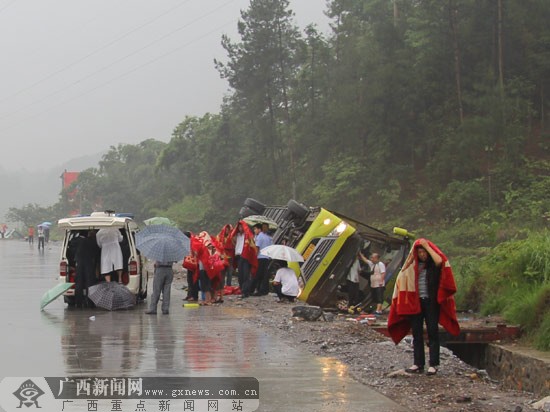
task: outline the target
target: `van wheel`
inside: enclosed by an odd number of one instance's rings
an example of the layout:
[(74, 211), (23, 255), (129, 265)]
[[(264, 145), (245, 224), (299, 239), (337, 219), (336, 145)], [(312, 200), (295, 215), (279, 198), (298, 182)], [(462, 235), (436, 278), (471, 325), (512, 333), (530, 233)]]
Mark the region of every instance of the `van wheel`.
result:
[(261, 215), (264, 211), (266, 207), (264, 204), (252, 198), (246, 198), (243, 205), (247, 207), (256, 213), (253, 214), (256, 214)]
[(255, 215), (259, 214), (253, 210), (249, 207), (248, 206), (244, 206), (240, 208), (239, 215), (242, 220), (243, 219), (249, 216)]
[(301, 219), (305, 217), (309, 214), (309, 209), (304, 205), (296, 201), (291, 199), (287, 204), (288, 211), (292, 213), (296, 218)]

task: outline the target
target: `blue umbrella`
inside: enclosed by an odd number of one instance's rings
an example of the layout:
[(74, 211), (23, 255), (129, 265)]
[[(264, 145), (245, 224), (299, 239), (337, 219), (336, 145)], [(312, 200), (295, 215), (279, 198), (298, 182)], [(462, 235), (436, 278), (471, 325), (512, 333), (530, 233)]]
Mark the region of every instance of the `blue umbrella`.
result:
[(39, 226), (45, 226), (49, 227), (52, 226), (52, 223), (47, 221), (42, 222)]
[(136, 246), (144, 256), (152, 260), (163, 262), (173, 262), (183, 260), (184, 257), (190, 253), (190, 241), (188, 237), (183, 234), (180, 230), (172, 226), (160, 225), (152, 225), (146, 227), (136, 234)]

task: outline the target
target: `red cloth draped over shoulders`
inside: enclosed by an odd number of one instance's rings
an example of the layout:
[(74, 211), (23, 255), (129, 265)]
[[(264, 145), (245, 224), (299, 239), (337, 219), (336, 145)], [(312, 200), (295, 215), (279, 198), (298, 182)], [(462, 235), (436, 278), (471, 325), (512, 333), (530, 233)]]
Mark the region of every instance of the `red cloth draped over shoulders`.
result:
[[(215, 289), (221, 279), (221, 271), (225, 268), (225, 264), (220, 252), (220, 244), (206, 232), (202, 232), (197, 236), (192, 236), (191, 241), (191, 247), (192, 251), (200, 262), (201, 262), (207, 275), (212, 282), (212, 287)], [(199, 278), (199, 269), (192, 276), (195, 283)], [(208, 247), (213, 246), (213, 251)]]
[[(397, 344), (409, 333), (411, 327), (409, 315), (419, 314), (421, 310), (418, 289), (418, 258), (417, 249), (422, 239), (417, 239), (413, 245), (404, 265), (397, 277), (392, 298), (392, 302), (388, 319), (388, 331), (393, 341)], [(455, 336), (461, 332), (456, 315), (456, 306), (454, 298), (457, 289), (451, 266), (447, 258), (436, 245), (429, 241), (429, 245), (441, 258), (439, 287), (437, 293), (437, 301), (440, 305), (439, 324), (445, 328), (449, 333)]]
[(233, 230), (233, 228), (231, 224), (227, 224), (222, 227), (222, 228), (217, 237), (218, 242), (222, 245), (226, 252), (232, 250), (234, 253), (234, 243), (233, 245), (231, 234)]
[(244, 242), (243, 250), (241, 256), (249, 262), (251, 266), (251, 275), (255, 276), (258, 267), (257, 250), (254, 240), (253, 234), (247, 224), (244, 220), (240, 220), (235, 226), (232, 231), (230, 235), (231, 240), (233, 244), (237, 234), (239, 225), (243, 227), (243, 232), (245, 237)]

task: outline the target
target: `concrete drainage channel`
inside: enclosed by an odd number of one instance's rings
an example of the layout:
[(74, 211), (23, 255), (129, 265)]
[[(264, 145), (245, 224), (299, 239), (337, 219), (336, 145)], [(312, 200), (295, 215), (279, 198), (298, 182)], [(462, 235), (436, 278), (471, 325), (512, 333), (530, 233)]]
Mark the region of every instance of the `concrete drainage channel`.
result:
[(529, 392), (539, 396), (550, 396), (550, 354), (537, 352), (531, 349), (513, 345), (504, 345), (493, 343), (447, 343), (445, 346), (467, 363), (479, 369), (486, 370), (490, 378), (499, 381), (507, 388)]
[[(518, 335), (514, 330), (509, 328), (505, 329), (500, 325), (501, 339), (485, 341), (481, 339), (476, 340), (472, 338), (459, 342), (447, 338), (445, 346), (467, 363), (479, 369), (486, 370), (490, 378), (500, 382), (507, 388), (533, 393), (537, 396), (550, 396), (550, 353), (540, 352), (514, 344), (503, 343)], [(469, 330), (462, 331), (468, 336)], [(485, 334), (486, 338), (491, 334)]]
[[(515, 339), (519, 338), (520, 332), (519, 327), (499, 324), (493, 327), (461, 328), (460, 336), (454, 337), (445, 332), (441, 332), (440, 337), (441, 343), (466, 363), (480, 370), (485, 370), (491, 379), (501, 382), (504, 387), (532, 393), (536, 396), (550, 396), (550, 353), (540, 352), (511, 343)], [(387, 327), (373, 327), (379, 332), (387, 336)]]

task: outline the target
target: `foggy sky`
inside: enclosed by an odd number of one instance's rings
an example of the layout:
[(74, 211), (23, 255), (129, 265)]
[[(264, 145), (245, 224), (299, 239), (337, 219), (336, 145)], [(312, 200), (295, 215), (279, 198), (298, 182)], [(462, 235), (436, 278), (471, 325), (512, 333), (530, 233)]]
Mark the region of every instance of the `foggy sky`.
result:
[[(236, 28), (241, 11), (248, 8), (250, 0), (55, 0), (0, 0), (0, 50), (3, 62), (0, 66), (0, 138), (2, 143), (0, 171), (45, 170), (77, 157), (102, 152), (120, 143), (135, 144), (149, 138), (168, 142), (175, 127), (187, 115), (201, 116), (207, 112), (217, 113), (228, 86), (215, 69), (213, 59), (227, 61), (227, 55), (220, 45), (221, 35), (226, 33), (234, 41), (239, 41)], [(323, 32), (328, 31), (328, 20), (323, 14), (327, 0), (289, 0), (299, 28), (315, 22)]]

